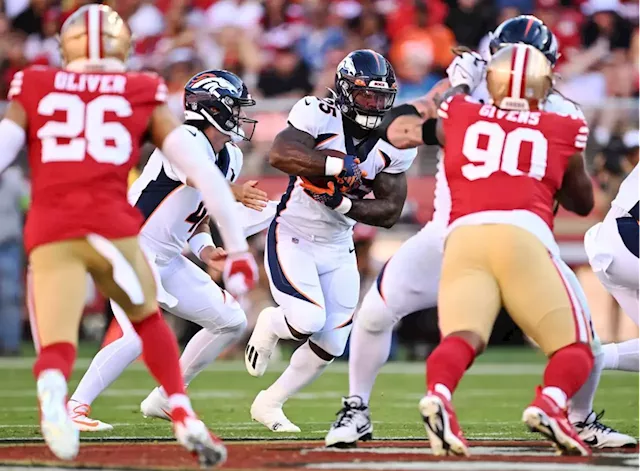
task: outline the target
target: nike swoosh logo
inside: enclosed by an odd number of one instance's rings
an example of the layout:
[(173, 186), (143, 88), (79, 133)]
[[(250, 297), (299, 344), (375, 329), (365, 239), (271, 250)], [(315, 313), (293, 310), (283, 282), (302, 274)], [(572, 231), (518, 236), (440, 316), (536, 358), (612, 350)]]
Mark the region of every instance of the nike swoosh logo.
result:
[(192, 133), (192, 136), (196, 137), (196, 133), (188, 129), (187, 130), (191, 135)]
[(166, 414), (169, 418), (170, 420), (174, 420), (173, 419), (170, 412), (164, 409), (165, 408), (160, 408), (160, 410)]
[(354, 248), (350, 248), (349, 251), (349, 253), (353, 253), (355, 250), (355, 246)]
[(306, 105), (310, 105), (310, 102), (306, 99), (304, 100)]
[(368, 429), (369, 425), (370, 424), (367, 424), (363, 426), (357, 428), (357, 432), (360, 433), (361, 433), (366, 430)]
[(588, 439), (584, 439), (583, 442), (591, 446), (594, 446), (598, 444), (598, 440), (595, 436)]
[(76, 419), (71, 419), (74, 423), (82, 425), (93, 428), (98, 427), (99, 423), (98, 421), (93, 421), (85, 417), (86, 420)]

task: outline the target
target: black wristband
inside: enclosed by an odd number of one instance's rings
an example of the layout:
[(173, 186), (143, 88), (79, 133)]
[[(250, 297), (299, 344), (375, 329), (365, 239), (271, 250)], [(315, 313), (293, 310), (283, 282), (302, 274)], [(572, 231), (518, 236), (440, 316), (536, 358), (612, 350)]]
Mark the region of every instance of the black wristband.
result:
[(437, 138), (436, 131), (437, 119), (432, 118), (427, 120), (423, 123), (422, 130), (422, 137), (424, 144), (429, 145), (438, 145), (440, 144)]
[(378, 135), (385, 141), (389, 142), (387, 134), (388, 128), (391, 123), (398, 117), (407, 115), (411, 115), (420, 116), (420, 114), (416, 108), (416, 107), (410, 104), (405, 104), (395, 107), (390, 110), (385, 114), (381, 123), (377, 129)]

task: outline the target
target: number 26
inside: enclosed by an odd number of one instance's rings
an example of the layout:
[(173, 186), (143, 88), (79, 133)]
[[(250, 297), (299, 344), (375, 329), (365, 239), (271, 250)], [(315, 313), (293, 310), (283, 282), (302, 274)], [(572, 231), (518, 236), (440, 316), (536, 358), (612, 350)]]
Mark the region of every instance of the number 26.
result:
[[(132, 148), (132, 138), (126, 127), (121, 122), (105, 122), (105, 113), (110, 112), (121, 118), (132, 117), (132, 109), (130, 104), (123, 96), (109, 95), (102, 95), (86, 103), (77, 95), (53, 92), (45, 96), (38, 104), (38, 115), (50, 117), (57, 112), (66, 112), (66, 121), (49, 121), (37, 131), (37, 136), (42, 142), (42, 162), (82, 162), (87, 154), (98, 162), (118, 165), (122, 165), (130, 159)], [(68, 139), (68, 143), (59, 143), (57, 139)], [(111, 141), (113, 145), (107, 145), (107, 141)], [(84, 137), (79, 136), (84, 133)]]

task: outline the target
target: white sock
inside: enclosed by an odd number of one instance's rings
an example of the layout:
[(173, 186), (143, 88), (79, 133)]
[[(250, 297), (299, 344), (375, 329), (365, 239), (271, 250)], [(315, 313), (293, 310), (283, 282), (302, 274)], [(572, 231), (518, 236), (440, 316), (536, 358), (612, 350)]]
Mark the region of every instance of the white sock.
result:
[(267, 308), (269, 316), (271, 320), (271, 325), (274, 332), (280, 339), (294, 340), (298, 340), (292, 334), (287, 323), (284, 315), (284, 311), (279, 307), (275, 307), (271, 308)]
[(363, 328), (361, 324), (356, 320), (354, 324), (350, 339), (349, 362), (349, 396), (357, 395), (361, 397), (364, 404), (369, 404), (371, 394), (375, 381), (380, 370), (389, 357), (391, 347), (393, 328), (379, 332), (372, 332)]
[(593, 401), (600, 381), (600, 377), (604, 366), (604, 348), (602, 348), (599, 353), (595, 355), (593, 368), (586, 382), (581, 388), (571, 399), (569, 410), (569, 418), (571, 423), (583, 422), (593, 409)]
[(142, 347), (141, 342), (136, 333), (126, 331), (122, 337), (111, 343), (99, 351), (93, 359), (88, 369), (82, 378), (71, 399), (82, 404), (91, 405), (94, 400), (120, 376), (127, 366), (137, 359), (142, 352)]
[(603, 369), (610, 370), (617, 370), (619, 362), (618, 348), (616, 343), (610, 343), (602, 346), (604, 356), (604, 360)]
[(332, 361), (326, 361), (317, 356), (311, 349), (308, 342), (306, 342), (294, 352), (290, 360), (290, 364), (282, 374), (266, 391), (265, 396), (270, 400), (278, 404), (283, 404), (290, 397), (301, 390), (308, 385), (315, 381)]
[(436, 392), (440, 394), (450, 401), (452, 400), (452, 394), (448, 387), (440, 383), (437, 383), (434, 387), (434, 392)]
[[(180, 365), (184, 380), (185, 385), (188, 386), (193, 379), (216, 359), (225, 349), (234, 344), (240, 339), (246, 328), (246, 321), (241, 324), (231, 327), (224, 328), (213, 331), (203, 328), (193, 336), (186, 346), (180, 359)], [(159, 387), (161, 393), (166, 396), (164, 389)]]
[(195, 415), (189, 398), (184, 394), (174, 394), (168, 398), (171, 410), (176, 409), (174, 408), (180, 407), (186, 410), (190, 415)]
[(566, 393), (557, 387), (545, 387), (542, 391), (543, 394), (553, 399), (556, 404), (560, 407), (564, 409), (567, 405), (567, 397)]
[(614, 343), (603, 345), (603, 351), (605, 358), (604, 365), (604, 369), (638, 372), (639, 370), (639, 359), (640, 339), (632, 339), (627, 341), (619, 343)]

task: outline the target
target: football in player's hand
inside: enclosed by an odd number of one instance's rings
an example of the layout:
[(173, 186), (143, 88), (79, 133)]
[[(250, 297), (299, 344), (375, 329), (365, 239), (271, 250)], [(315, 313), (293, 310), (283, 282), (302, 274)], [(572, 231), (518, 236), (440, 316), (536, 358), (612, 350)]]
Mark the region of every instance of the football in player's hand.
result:
[[(316, 176), (312, 177), (300, 177), (304, 180), (319, 188), (326, 189), (329, 182), (333, 182), (337, 185), (337, 179), (333, 176)], [(330, 149), (315, 149), (327, 156), (336, 157), (344, 159), (346, 154), (338, 150)]]

